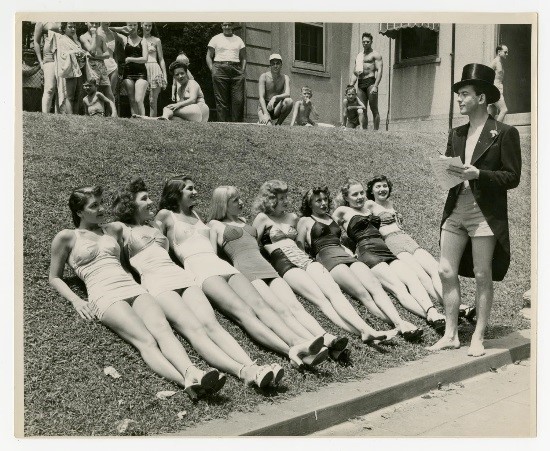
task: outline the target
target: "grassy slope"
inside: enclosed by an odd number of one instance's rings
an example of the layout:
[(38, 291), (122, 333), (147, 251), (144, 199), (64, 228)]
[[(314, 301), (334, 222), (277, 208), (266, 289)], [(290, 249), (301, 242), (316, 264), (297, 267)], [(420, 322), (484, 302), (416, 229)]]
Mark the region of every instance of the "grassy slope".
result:
[[(272, 128), (228, 124), (154, 123), (134, 120), (73, 117), (24, 113), (24, 329), (25, 351), (25, 430), (27, 435), (117, 435), (115, 424), (125, 418), (137, 420), (133, 434), (153, 434), (176, 431), (195, 422), (226, 415), (234, 410), (251, 410), (258, 402), (275, 402), (303, 391), (317, 390), (326, 383), (366, 377), (369, 373), (417, 359), (426, 354), (422, 346), (399, 342), (382, 350), (364, 346), (355, 338), (351, 340), (354, 368), (342, 368), (331, 362), (321, 366), (318, 372), (301, 374), (290, 368), (286, 360), (257, 346), (237, 327), (219, 315), (220, 321), (253, 357), (263, 362), (276, 361), (285, 366), (286, 375), (284, 386), (266, 395), (245, 388), (232, 377), (219, 397), (193, 406), (181, 391), (167, 400), (160, 401), (154, 397), (159, 390), (178, 390), (173, 385), (153, 374), (134, 350), (100, 324), (81, 321), (68, 303), (49, 287), (47, 279), (50, 243), (56, 232), (71, 225), (67, 201), (70, 188), (96, 182), (110, 191), (138, 174), (144, 177), (153, 199), (158, 199), (163, 179), (167, 174), (188, 173), (194, 176), (202, 197), (198, 210), (205, 216), (212, 188), (222, 184), (233, 184), (241, 188), (248, 208), (261, 183), (270, 178), (281, 178), (289, 183), (291, 204), (298, 209), (302, 193), (312, 185), (327, 184), (334, 192), (347, 175), (366, 180), (373, 174), (384, 173), (393, 179), (395, 205), (404, 213), (406, 229), (426, 248), (438, 256), (438, 226), (445, 196), (432, 179), (427, 158), (445, 147), (446, 136), (416, 134), (411, 132), (370, 133), (343, 131), (338, 129)], [(524, 169), (521, 185), (509, 194), (513, 259), (509, 273), (504, 282), (496, 284), (494, 310), (488, 336), (497, 337), (528, 325), (516, 315), (521, 306), (521, 295), (530, 285), (530, 140), (522, 139)], [(123, 375), (118, 381), (103, 375), (103, 367), (113, 365)], [(67, 270), (69, 284), (84, 296), (83, 285)], [(473, 302), (472, 281), (465, 281), (463, 293)], [(432, 344), (437, 338), (433, 331), (426, 330), (425, 344)], [(403, 315), (420, 326), (424, 322), (399, 308)], [(336, 331), (319, 313), (314, 314), (329, 331)], [(370, 316), (366, 319), (377, 328), (385, 327)], [(205, 366), (185, 342), (193, 359)], [(188, 412), (182, 421), (176, 413), (184, 410)], [(462, 338), (471, 332), (471, 328), (464, 326)]]

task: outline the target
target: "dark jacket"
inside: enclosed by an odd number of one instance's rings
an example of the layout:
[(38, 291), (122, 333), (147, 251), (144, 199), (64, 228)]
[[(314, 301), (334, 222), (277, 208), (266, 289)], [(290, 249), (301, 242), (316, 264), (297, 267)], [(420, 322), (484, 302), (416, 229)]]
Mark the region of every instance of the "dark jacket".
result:
[[(469, 181), (472, 192), (484, 216), (497, 240), (492, 262), (492, 277), (494, 281), (502, 281), (508, 269), (510, 261), (510, 247), (507, 202), (507, 190), (517, 187), (520, 181), (521, 169), (521, 154), (519, 134), (516, 128), (502, 123), (489, 116), (479, 138), (473, 153), (471, 164), (480, 170), (478, 179)], [(451, 157), (459, 156), (464, 164), (466, 139), (469, 127), (469, 123), (453, 129), (449, 134), (446, 155)], [(468, 277), (474, 277), (471, 240), (470, 239), (460, 261), (459, 274)], [(457, 185), (449, 190), (442, 217), (441, 226), (453, 211), (459, 194), (461, 185)]]

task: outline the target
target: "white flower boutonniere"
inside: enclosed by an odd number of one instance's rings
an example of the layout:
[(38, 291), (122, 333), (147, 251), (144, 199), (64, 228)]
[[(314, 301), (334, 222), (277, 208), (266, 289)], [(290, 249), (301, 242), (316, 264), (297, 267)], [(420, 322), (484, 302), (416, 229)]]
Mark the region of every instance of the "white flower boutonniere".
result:
[(497, 137), (499, 133), (497, 130), (490, 130), (491, 137), (493, 138), (493, 139)]

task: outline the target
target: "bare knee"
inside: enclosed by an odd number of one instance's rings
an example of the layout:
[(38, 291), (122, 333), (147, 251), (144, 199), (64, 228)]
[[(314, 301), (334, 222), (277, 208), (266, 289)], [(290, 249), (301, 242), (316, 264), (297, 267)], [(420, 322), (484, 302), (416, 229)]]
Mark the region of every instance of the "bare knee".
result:
[(158, 344), (156, 340), (152, 334), (147, 331), (134, 339), (132, 344), (140, 351), (143, 351), (149, 349), (153, 349), (158, 348)]
[(490, 267), (484, 268), (486, 267), (482, 268), (474, 268), (474, 275), (476, 280), (476, 284), (481, 285), (487, 285), (491, 283), (492, 283), (492, 271)]
[(283, 106), (287, 108), (288, 108), (292, 106), (294, 102), (293, 101), (291, 98), (285, 98), (283, 101)]
[(441, 263), (439, 266), (438, 271), (441, 281), (443, 282), (456, 280), (458, 277), (458, 271), (450, 266), (449, 264)]

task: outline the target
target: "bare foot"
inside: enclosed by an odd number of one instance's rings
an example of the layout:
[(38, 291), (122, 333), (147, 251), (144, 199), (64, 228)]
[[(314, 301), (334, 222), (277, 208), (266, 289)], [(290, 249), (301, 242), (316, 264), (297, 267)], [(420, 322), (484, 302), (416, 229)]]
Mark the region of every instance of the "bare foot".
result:
[(458, 337), (448, 337), (444, 336), (432, 346), (425, 348), (428, 350), (433, 351), (437, 351), (447, 349), (456, 349), (460, 348), (460, 343)]
[(472, 340), (470, 346), (468, 350), (468, 355), (473, 357), (477, 357), (485, 355), (485, 349), (483, 344), (483, 340), (473, 339)]

